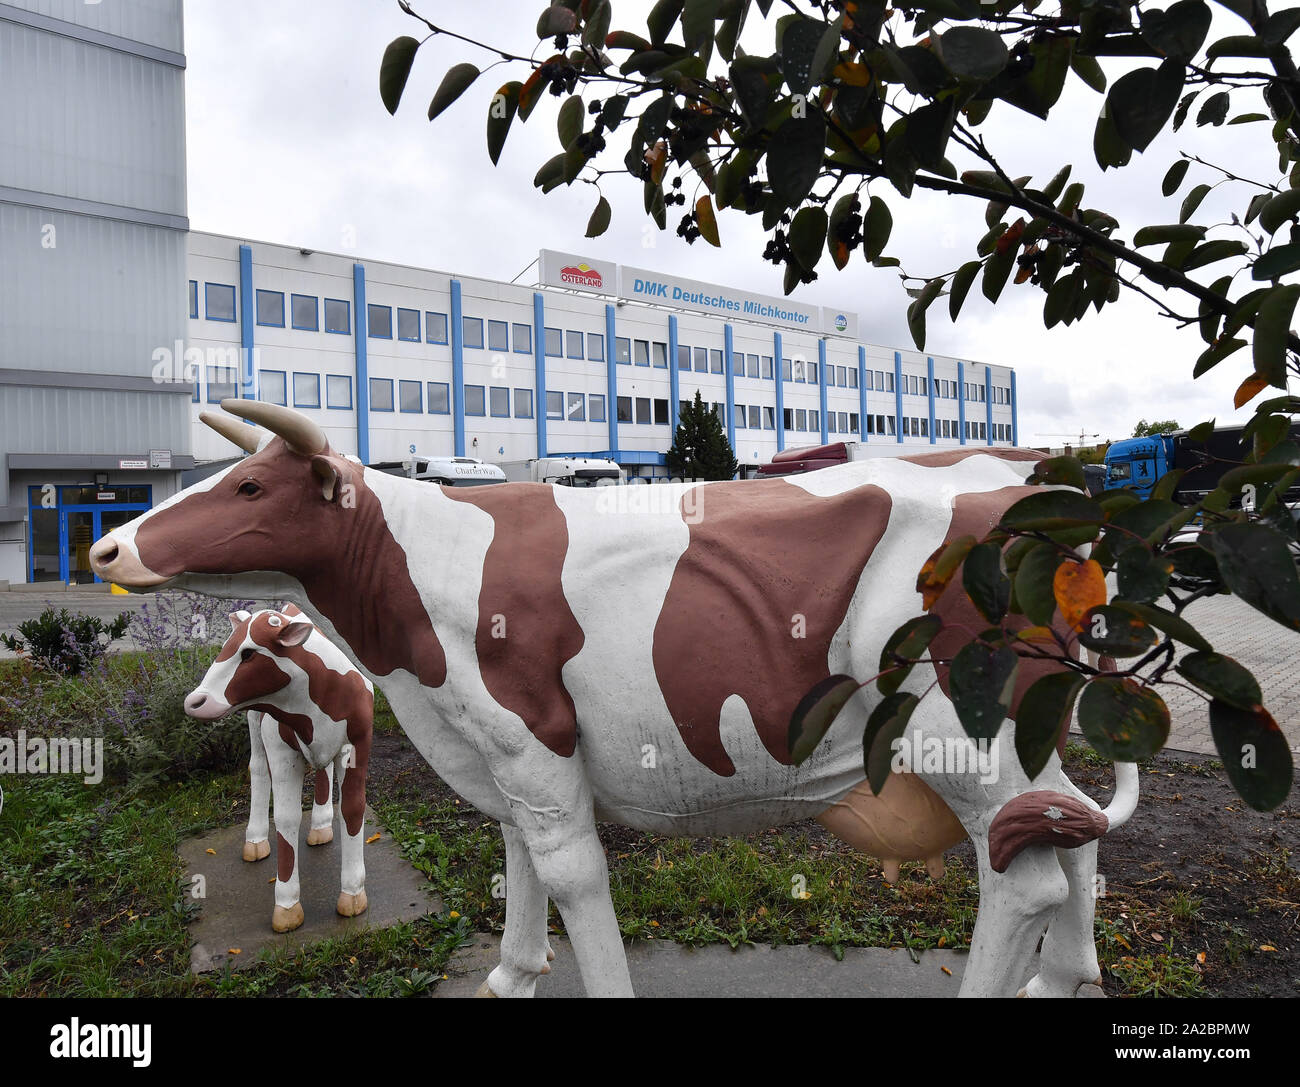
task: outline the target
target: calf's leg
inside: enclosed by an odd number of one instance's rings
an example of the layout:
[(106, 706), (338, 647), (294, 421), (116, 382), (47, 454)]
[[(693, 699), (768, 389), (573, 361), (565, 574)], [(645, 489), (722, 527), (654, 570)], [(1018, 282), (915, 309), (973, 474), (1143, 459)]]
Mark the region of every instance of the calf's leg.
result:
[(275, 904), (272, 921), (272, 930), (282, 933), (295, 929), (303, 923), (304, 915), (300, 900), (298, 849), (302, 814), (301, 793), (307, 764), (301, 755), (282, 741), (269, 746), (268, 752), (271, 769), (274, 815), (277, 834), (277, 879), (275, 885)]
[(269, 836), (269, 813), (271, 781), (266, 752), (261, 733), (261, 711), (249, 711), (247, 715), (250, 741), (250, 815), (246, 830), (242, 859), (247, 862), (256, 862), (267, 857), (270, 851)]
[(316, 846), (332, 842), (334, 833), (333, 825), (334, 813), (333, 803), (334, 789), (334, 764), (331, 760), (323, 769), (315, 771), (313, 803), (307, 840), (307, 846)]
[(547, 893), (535, 870), (522, 834), (516, 827), (501, 824), (506, 848), (506, 924), (501, 946), (501, 963), (491, 971), (476, 996), (532, 997), (538, 977), (550, 971), (549, 963), (554, 957), (546, 935), (548, 904)]
[(365, 766), (360, 755), (346, 749), (334, 760), (342, 797), (343, 830), (341, 888), (336, 907), (337, 914), (347, 917), (360, 915), (369, 907), (365, 889), (364, 852)]

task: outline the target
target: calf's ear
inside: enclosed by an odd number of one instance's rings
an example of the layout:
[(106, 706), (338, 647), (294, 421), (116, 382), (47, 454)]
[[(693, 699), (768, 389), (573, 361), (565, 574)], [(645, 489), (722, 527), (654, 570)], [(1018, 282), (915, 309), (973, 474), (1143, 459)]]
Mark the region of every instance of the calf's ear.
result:
[(312, 473), (321, 481), (322, 495), (326, 502), (338, 502), (341, 486), (346, 479), (345, 465), (337, 458), (327, 454), (317, 454), (311, 458)]
[(247, 621), (251, 616), (248, 611), (241, 609), (228, 614), (228, 617), (232, 625), (232, 630), (238, 627), (240, 623)]
[(276, 636), (277, 643), (284, 647), (300, 646), (307, 640), (314, 628), (312, 623), (304, 616), (298, 615), (290, 618), (288, 622), (280, 626)]

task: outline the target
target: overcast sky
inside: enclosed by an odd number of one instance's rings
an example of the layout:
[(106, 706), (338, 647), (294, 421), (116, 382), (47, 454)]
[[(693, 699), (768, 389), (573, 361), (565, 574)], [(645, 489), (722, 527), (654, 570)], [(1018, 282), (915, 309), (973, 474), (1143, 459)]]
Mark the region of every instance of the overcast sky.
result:
[[(485, 147), (485, 118), (493, 91), (522, 70), (503, 65), (486, 72), (451, 108), (430, 124), (424, 114), (445, 69), (466, 59), (485, 69), (493, 55), (443, 36), (420, 49), (398, 116), (390, 118), (378, 96), (378, 68), (386, 43), (402, 34), (424, 37), (424, 28), (385, 0), (186, 0), (189, 212), (192, 228), (502, 280), (521, 274), (542, 248), (553, 248), (776, 295), (782, 294), (782, 270), (761, 260), (764, 242), (758, 218), (727, 211), (719, 217), (723, 248), (686, 244), (674, 232), (684, 208), (669, 208), (668, 230), (658, 233), (643, 211), (641, 184), (623, 175), (605, 178), (602, 190), (615, 209), (611, 229), (593, 242), (582, 238), (597, 190), (583, 183), (542, 196), (530, 183), (539, 165), (559, 150), (553, 119), (560, 100), (547, 96), (524, 126), (514, 122), (499, 167), (492, 167)], [(1017, 368), (1021, 444), (1062, 444), (1064, 433), (1127, 437), (1138, 419), (1175, 418), (1186, 427), (1211, 417), (1232, 419), (1231, 394), (1251, 367), (1245, 350), (1193, 383), (1191, 367), (1204, 346), (1194, 326), (1180, 330), (1133, 293), (1071, 328), (1043, 329), (1039, 288), (1009, 285), (995, 308), (974, 287), (955, 326), (942, 298), (929, 311), (927, 351)], [(1277, 160), (1264, 123), (1165, 132), (1124, 170), (1100, 172), (1091, 153), (1092, 134), (1102, 99), (1072, 76), (1049, 124), (999, 101), (980, 130), (1011, 176), (1031, 174), (1041, 186), (1067, 161), (1087, 188), (1084, 204), (1115, 214), (1127, 239), (1144, 222), (1177, 222), (1180, 199), (1193, 184), (1221, 177), (1194, 164), (1178, 195), (1163, 200), (1159, 182), (1180, 151), (1190, 151), (1248, 177), (1274, 182)], [(916, 276), (949, 272), (970, 258), (985, 229), (982, 203), (920, 191), (908, 202), (882, 181), (871, 188), (890, 203), (896, 223), (888, 251)], [(910, 349), (905, 321), (906, 297), (895, 270), (871, 268), (857, 252), (843, 272), (823, 257), (818, 281), (795, 289), (794, 300), (858, 311), (864, 341)], [(526, 56), (538, 45), (533, 28), (543, 0), (476, 3), (418, 0), (414, 8), (448, 29)], [(1247, 200), (1240, 185), (1224, 184), (1209, 194), (1196, 221), (1221, 223)], [(614, 0), (613, 28), (644, 32), (649, 1)], [(752, 52), (770, 53), (772, 28), (754, 9), (742, 43)], [(1231, 115), (1264, 109), (1258, 92), (1235, 92)], [(1244, 32), (1245, 24), (1216, 5), (1213, 33)], [(620, 166), (626, 138), (611, 144), (610, 167)], [(949, 153), (960, 170), (975, 166)]]

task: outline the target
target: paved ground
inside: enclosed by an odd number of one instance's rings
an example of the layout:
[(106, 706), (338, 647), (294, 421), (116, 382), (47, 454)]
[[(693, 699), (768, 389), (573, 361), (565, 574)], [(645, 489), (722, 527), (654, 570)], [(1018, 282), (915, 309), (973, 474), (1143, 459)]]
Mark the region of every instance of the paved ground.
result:
[[(1222, 596), (1198, 601), (1189, 608), (1188, 617), (1207, 631), (1215, 623), (1221, 628), (1211, 640), (1216, 650), (1241, 662), (1253, 671), (1263, 689), (1266, 707), (1274, 714), (1296, 753), (1300, 753), (1300, 633), (1289, 631), (1235, 598)], [(48, 598), (40, 593), (0, 593), (0, 632), (12, 631), (20, 620), (40, 613), (47, 599), (56, 605), (110, 619), (125, 610), (137, 610), (149, 595), (124, 596), (82, 591), (52, 593)], [(1168, 748), (1198, 754), (1215, 754), (1205, 702), (1194, 690), (1168, 686), (1160, 690), (1172, 711), (1173, 723)], [(114, 644), (116, 648), (133, 648), (129, 638)], [(12, 655), (0, 646), (0, 659)]]

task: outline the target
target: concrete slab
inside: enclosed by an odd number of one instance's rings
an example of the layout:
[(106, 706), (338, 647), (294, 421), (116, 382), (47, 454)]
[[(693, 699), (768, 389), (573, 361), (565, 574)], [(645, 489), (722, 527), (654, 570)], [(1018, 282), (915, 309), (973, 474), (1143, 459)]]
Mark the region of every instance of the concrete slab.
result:
[[(706, 997), (927, 998), (956, 997), (968, 957), (967, 953), (943, 949), (918, 952), (915, 960), (907, 949), (846, 948), (842, 962), (837, 960), (828, 948), (807, 946), (741, 946), (734, 951), (726, 944), (691, 948), (669, 941), (634, 941), (627, 945), (627, 957), (634, 990), (639, 997)], [(454, 955), (447, 968), (448, 980), (440, 982), (432, 994), (436, 997), (472, 997), (499, 959), (499, 935), (481, 933)], [(545, 998), (582, 997), (585, 993), (570, 942), (565, 938), (550, 938), (556, 957), (550, 973), (539, 980), (535, 995)], [(1103, 996), (1099, 988), (1088, 985), (1080, 995)]]
[[(341, 834), (336, 820), (335, 841), (315, 848), (304, 845), (309, 812), (304, 814), (300, 866), (304, 924), (292, 933), (276, 934), (271, 929), (275, 867), (274, 843), (270, 857), (252, 864), (241, 859), (245, 825), (224, 828), (182, 842), (178, 850), (186, 868), (186, 887), (192, 886), (195, 874), (204, 876), (206, 897), (199, 899), (201, 911), (191, 925), (191, 970), (196, 974), (230, 965), (237, 970), (254, 962), (262, 949), (277, 946), (299, 946), (366, 928), (380, 928), (442, 910), (439, 898), (428, 891), (428, 881), (402, 858), (397, 846), (367, 809), (365, 831), (367, 839), (377, 833), (382, 836), (365, 847), (367, 912), (355, 918), (342, 918), (334, 911), (339, 892)], [(272, 823), (271, 842), (276, 840)]]

